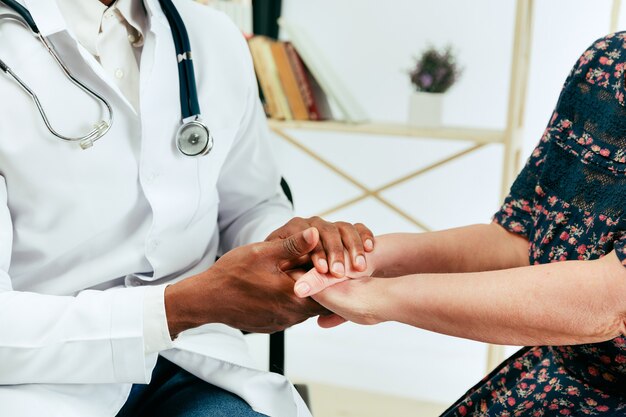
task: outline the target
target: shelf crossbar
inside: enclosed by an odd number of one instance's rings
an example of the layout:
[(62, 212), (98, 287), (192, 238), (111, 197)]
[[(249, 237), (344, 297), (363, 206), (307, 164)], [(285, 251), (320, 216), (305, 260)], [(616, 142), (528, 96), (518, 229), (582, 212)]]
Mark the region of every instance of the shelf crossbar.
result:
[(480, 143), (446, 157), (373, 189), (367, 186), (337, 166), (321, 156), (297, 140), (287, 133), (277, 125), (273, 125), (272, 130), (280, 137), (337, 175), (350, 183), (360, 190), (361, 194), (356, 197), (343, 202), (320, 213), (320, 216), (324, 217), (362, 201), (370, 197), (375, 199), (404, 219), (424, 231), (431, 231), (432, 229), (423, 222), (383, 197), (381, 193), (398, 186), (406, 182), (477, 150), (485, 146), (485, 143)]

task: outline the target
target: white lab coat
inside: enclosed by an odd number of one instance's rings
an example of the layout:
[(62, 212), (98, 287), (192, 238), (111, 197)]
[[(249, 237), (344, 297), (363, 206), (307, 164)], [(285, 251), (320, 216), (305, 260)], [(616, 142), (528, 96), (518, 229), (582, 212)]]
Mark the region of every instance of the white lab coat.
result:
[[(220, 246), (224, 250), (262, 239), (292, 216), (289, 205), (278, 187), (280, 177), (268, 145), (268, 131), (258, 99), (252, 64), (243, 37), (225, 16), (189, 0), (175, 1), (190, 35), (202, 113), (216, 140), (210, 155), (195, 159), (182, 157), (175, 148), (174, 135), (180, 121), (178, 71), (169, 26), (156, 0), (144, 1), (152, 19), (142, 52), (140, 90), (141, 114), (137, 115), (96, 60), (70, 36), (54, 0), (29, 0), (25, 2), (43, 34), (49, 37), (74, 73), (110, 101), (116, 114), (112, 130), (88, 151), (50, 136), (30, 98), (9, 78), (0, 73), (0, 416), (89, 417), (114, 416), (126, 400), (132, 383), (148, 383), (158, 354), (144, 354), (143, 303), (146, 285), (165, 283), (203, 271), (212, 264)], [(238, 394), (263, 414), (282, 417), (311, 416), (290, 383), (281, 376), (255, 370), (240, 332), (221, 325), (209, 325), (181, 334), (174, 348), (160, 354), (203, 379)], [(4, 22), (0, 26), (0, 55), (38, 94), (54, 126), (65, 134), (80, 134), (105, 115), (95, 101), (70, 84), (42, 46), (22, 26)], [(154, 276), (136, 274), (142, 263), (153, 269)]]

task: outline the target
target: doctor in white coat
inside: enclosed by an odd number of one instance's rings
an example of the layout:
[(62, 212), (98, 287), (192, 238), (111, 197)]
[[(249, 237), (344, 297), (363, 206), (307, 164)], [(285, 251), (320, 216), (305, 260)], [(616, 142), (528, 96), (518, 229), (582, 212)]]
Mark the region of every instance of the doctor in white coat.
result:
[[(24, 2), (40, 29), (74, 73), (111, 103), (116, 118), (110, 131), (89, 150), (57, 139), (48, 132), (33, 102), (13, 80), (0, 74), (0, 416), (114, 417), (132, 399), (140, 405), (148, 401), (134, 388), (150, 386), (156, 362), (164, 362), (203, 384), (226, 393), (243, 414), (288, 417), (311, 415), (289, 382), (279, 375), (255, 370), (239, 330), (273, 332), (326, 311), (314, 302), (293, 297), (293, 282), (280, 269), (296, 265), (294, 259), (312, 261), (320, 271), (343, 275), (343, 247), (351, 251), (354, 268), (365, 269), (364, 251), (373, 250), (373, 236), (363, 225), (329, 224), (318, 218), (293, 220), (290, 206), (279, 188), (280, 175), (271, 155), (265, 118), (259, 103), (255, 76), (244, 38), (225, 16), (189, 0), (175, 2), (190, 35), (202, 114), (216, 142), (209, 155), (193, 159), (180, 155), (173, 140), (181, 118), (176, 54), (168, 23), (156, 0), (32, 0)], [(69, 82), (40, 43), (23, 26), (3, 20), (0, 26), (0, 57), (37, 93), (53, 125), (67, 135), (79, 135), (104, 116), (97, 102)], [(185, 416), (187, 405), (170, 403), (167, 416)], [(268, 238), (271, 242), (249, 245), (228, 253), (213, 265), (219, 250), (226, 251)], [(131, 410), (122, 415), (146, 415)], [(151, 404), (155, 417), (160, 406)], [(0, 14), (10, 10), (0, 5)]]

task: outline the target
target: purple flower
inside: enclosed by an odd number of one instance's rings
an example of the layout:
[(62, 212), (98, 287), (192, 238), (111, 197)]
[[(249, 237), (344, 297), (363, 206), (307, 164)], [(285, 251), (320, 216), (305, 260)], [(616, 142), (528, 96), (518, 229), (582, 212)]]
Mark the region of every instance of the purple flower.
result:
[(432, 84), (434, 79), (433, 79), (432, 75), (431, 75), (427, 73), (423, 73), (425, 74), (420, 75), (419, 79), (422, 89), (426, 89), (430, 88)]

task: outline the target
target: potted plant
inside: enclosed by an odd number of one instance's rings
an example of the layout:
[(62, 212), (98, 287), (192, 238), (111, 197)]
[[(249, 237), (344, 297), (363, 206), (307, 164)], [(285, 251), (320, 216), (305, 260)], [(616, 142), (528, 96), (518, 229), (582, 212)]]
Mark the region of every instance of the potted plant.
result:
[(410, 99), (408, 121), (410, 125), (418, 127), (436, 127), (441, 125), (444, 93), (460, 78), (461, 70), (457, 64), (452, 48), (449, 46), (441, 50), (431, 47), (427, 48), (415, 61), (413, 68), (409, 73), (413, 89)]

